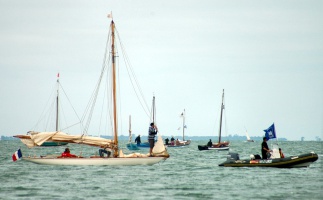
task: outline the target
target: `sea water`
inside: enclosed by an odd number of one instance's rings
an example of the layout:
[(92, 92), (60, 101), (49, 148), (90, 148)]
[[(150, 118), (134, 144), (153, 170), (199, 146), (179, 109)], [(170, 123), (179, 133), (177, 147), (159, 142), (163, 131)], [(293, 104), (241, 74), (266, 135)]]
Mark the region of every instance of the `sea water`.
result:
[[(217, 166), (226, 160), (228, 151), (199, 151), (196, 145), (208, 143), (205, 141), (192, 141), (189, 146), (181, 148), (168, 148), (170, 158), (160, 163), (150, 166), (60, 166), (40, 165), (21, 160), (13, 162), (11, 156), (20, 146), (24, 156), (33, 155), (60, 154), (66, 146), (60, 147), (45, 147), (29, 149), (18, 140), (14, 141), (0, 141), (0, 185), (0, 199), (97, 199), (223, 199), (316, 199), (323, 199), (323, 180), (322, 159), (323, 153), (322, 146), (323, 142), (306, 141), (302, 142), (298, 141), (278, 142), (285, 156), (296, 155), (314, 151), (319, 155), (319, 159), (307, 168), (282, 169), (278, 168), (241, 168), (221, 167)], [(231, 143), (230, 152), (238, 152), (241, 159), (249, 158), (250, 154), (261, 154), (260, 150), (261, 142), (250, 142), (236, 141)], [(78, 154), (82, 152), (83, 156), (98, 154), (97, 148), (71, 144), (66, 145), (71, 149), (71, 153)], [(130, 153), (125, 147), (126, 141), (121, 141), (119, 146), (123, 148), (124, 153)], [(143, 149), (141, 153), (147, 153), (149, 149)]]

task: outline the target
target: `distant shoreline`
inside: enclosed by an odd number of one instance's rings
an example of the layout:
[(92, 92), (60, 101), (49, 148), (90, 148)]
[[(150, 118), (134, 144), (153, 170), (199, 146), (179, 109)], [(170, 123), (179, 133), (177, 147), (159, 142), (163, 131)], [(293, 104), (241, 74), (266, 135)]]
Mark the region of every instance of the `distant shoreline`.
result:
[[(185, 140), (201, 141), (202, 140), (208, 141), (210, 139), (215, 142), (217, 141), (217, 137), (215, 136), (185, 136)], [(247, 140), (245, 136), (233, 135), (234, 136), (229, 135), (231, 136), (223, 136), (222, 139), (224, 141), (245, 141)], [(19, 140), (18, 138), (14, 138), (13, 136), (1, 136), (0, 139), (3, 140)], [(255, 137), (251, 137), (252, 140), (257, 141), (262, 141), (263, 136), (259, 136)], [(129, 136), (122, 135), (117, 138), (120, 140), (129, 140)], [(301, 139), (299, 140), (289, 140), (285, 138), (278, 138), (278, 141), (302, 141)], [(320, 141), (322, 140), (318, 137), (314, 138), (316, 139), (308, 140), (304, 139), (303, 141)], [(110, 139), (113, 137), (111, 136), (102, 135), (101, 137), (105, 138)], [(182, 140), (182, 136), (174, 136), (175, 140), (176, 139)], [(144, 141), (147, 140), (147, 136), (143, 136), (140, 138)], [(168, 138), (170, 139), (173, 136), (162, 136), (164, 140), (165, 139)], [(132, 135), (132, 138), (135, 138), (136, 136), (137, 135)]]

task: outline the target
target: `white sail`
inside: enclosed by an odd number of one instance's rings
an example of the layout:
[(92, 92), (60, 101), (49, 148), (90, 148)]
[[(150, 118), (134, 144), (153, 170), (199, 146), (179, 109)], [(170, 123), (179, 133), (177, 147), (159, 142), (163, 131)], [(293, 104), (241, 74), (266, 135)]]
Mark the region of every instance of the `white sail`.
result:
[(250, 138), (247, 131), (246, 130), (246, 134), (247, 140), (250, 140)]

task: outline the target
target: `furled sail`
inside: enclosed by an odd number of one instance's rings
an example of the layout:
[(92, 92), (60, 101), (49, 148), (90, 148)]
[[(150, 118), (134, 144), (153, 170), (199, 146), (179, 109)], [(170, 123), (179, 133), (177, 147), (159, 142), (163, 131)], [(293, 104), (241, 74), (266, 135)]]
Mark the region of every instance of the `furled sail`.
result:
[(30, 135), (19, 135), (13, 136), (19, 138), (20, 138), (23, 143), (28, 147), (31, 148), (37, 146), (41, 146), (44, 142), (48, 141), (61, 142), (75, 143), (82, 144), (91, 145), (89, 146), (107, 147), (113, 149), (113, 140), (98, 137), (77, 135), (70, 135), (63, 132), (30, 132), (29, 131)]

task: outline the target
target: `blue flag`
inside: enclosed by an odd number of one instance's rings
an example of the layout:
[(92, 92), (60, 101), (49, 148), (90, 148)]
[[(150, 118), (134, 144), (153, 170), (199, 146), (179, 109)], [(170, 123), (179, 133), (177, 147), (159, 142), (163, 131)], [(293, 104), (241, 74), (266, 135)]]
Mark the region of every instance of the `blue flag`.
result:
[(271, 139), (276, 138), (276, 136), (275, 127), (273, 123), (268, 129), (264, 130), (265, 132), (265, 136), (267, 140)]

